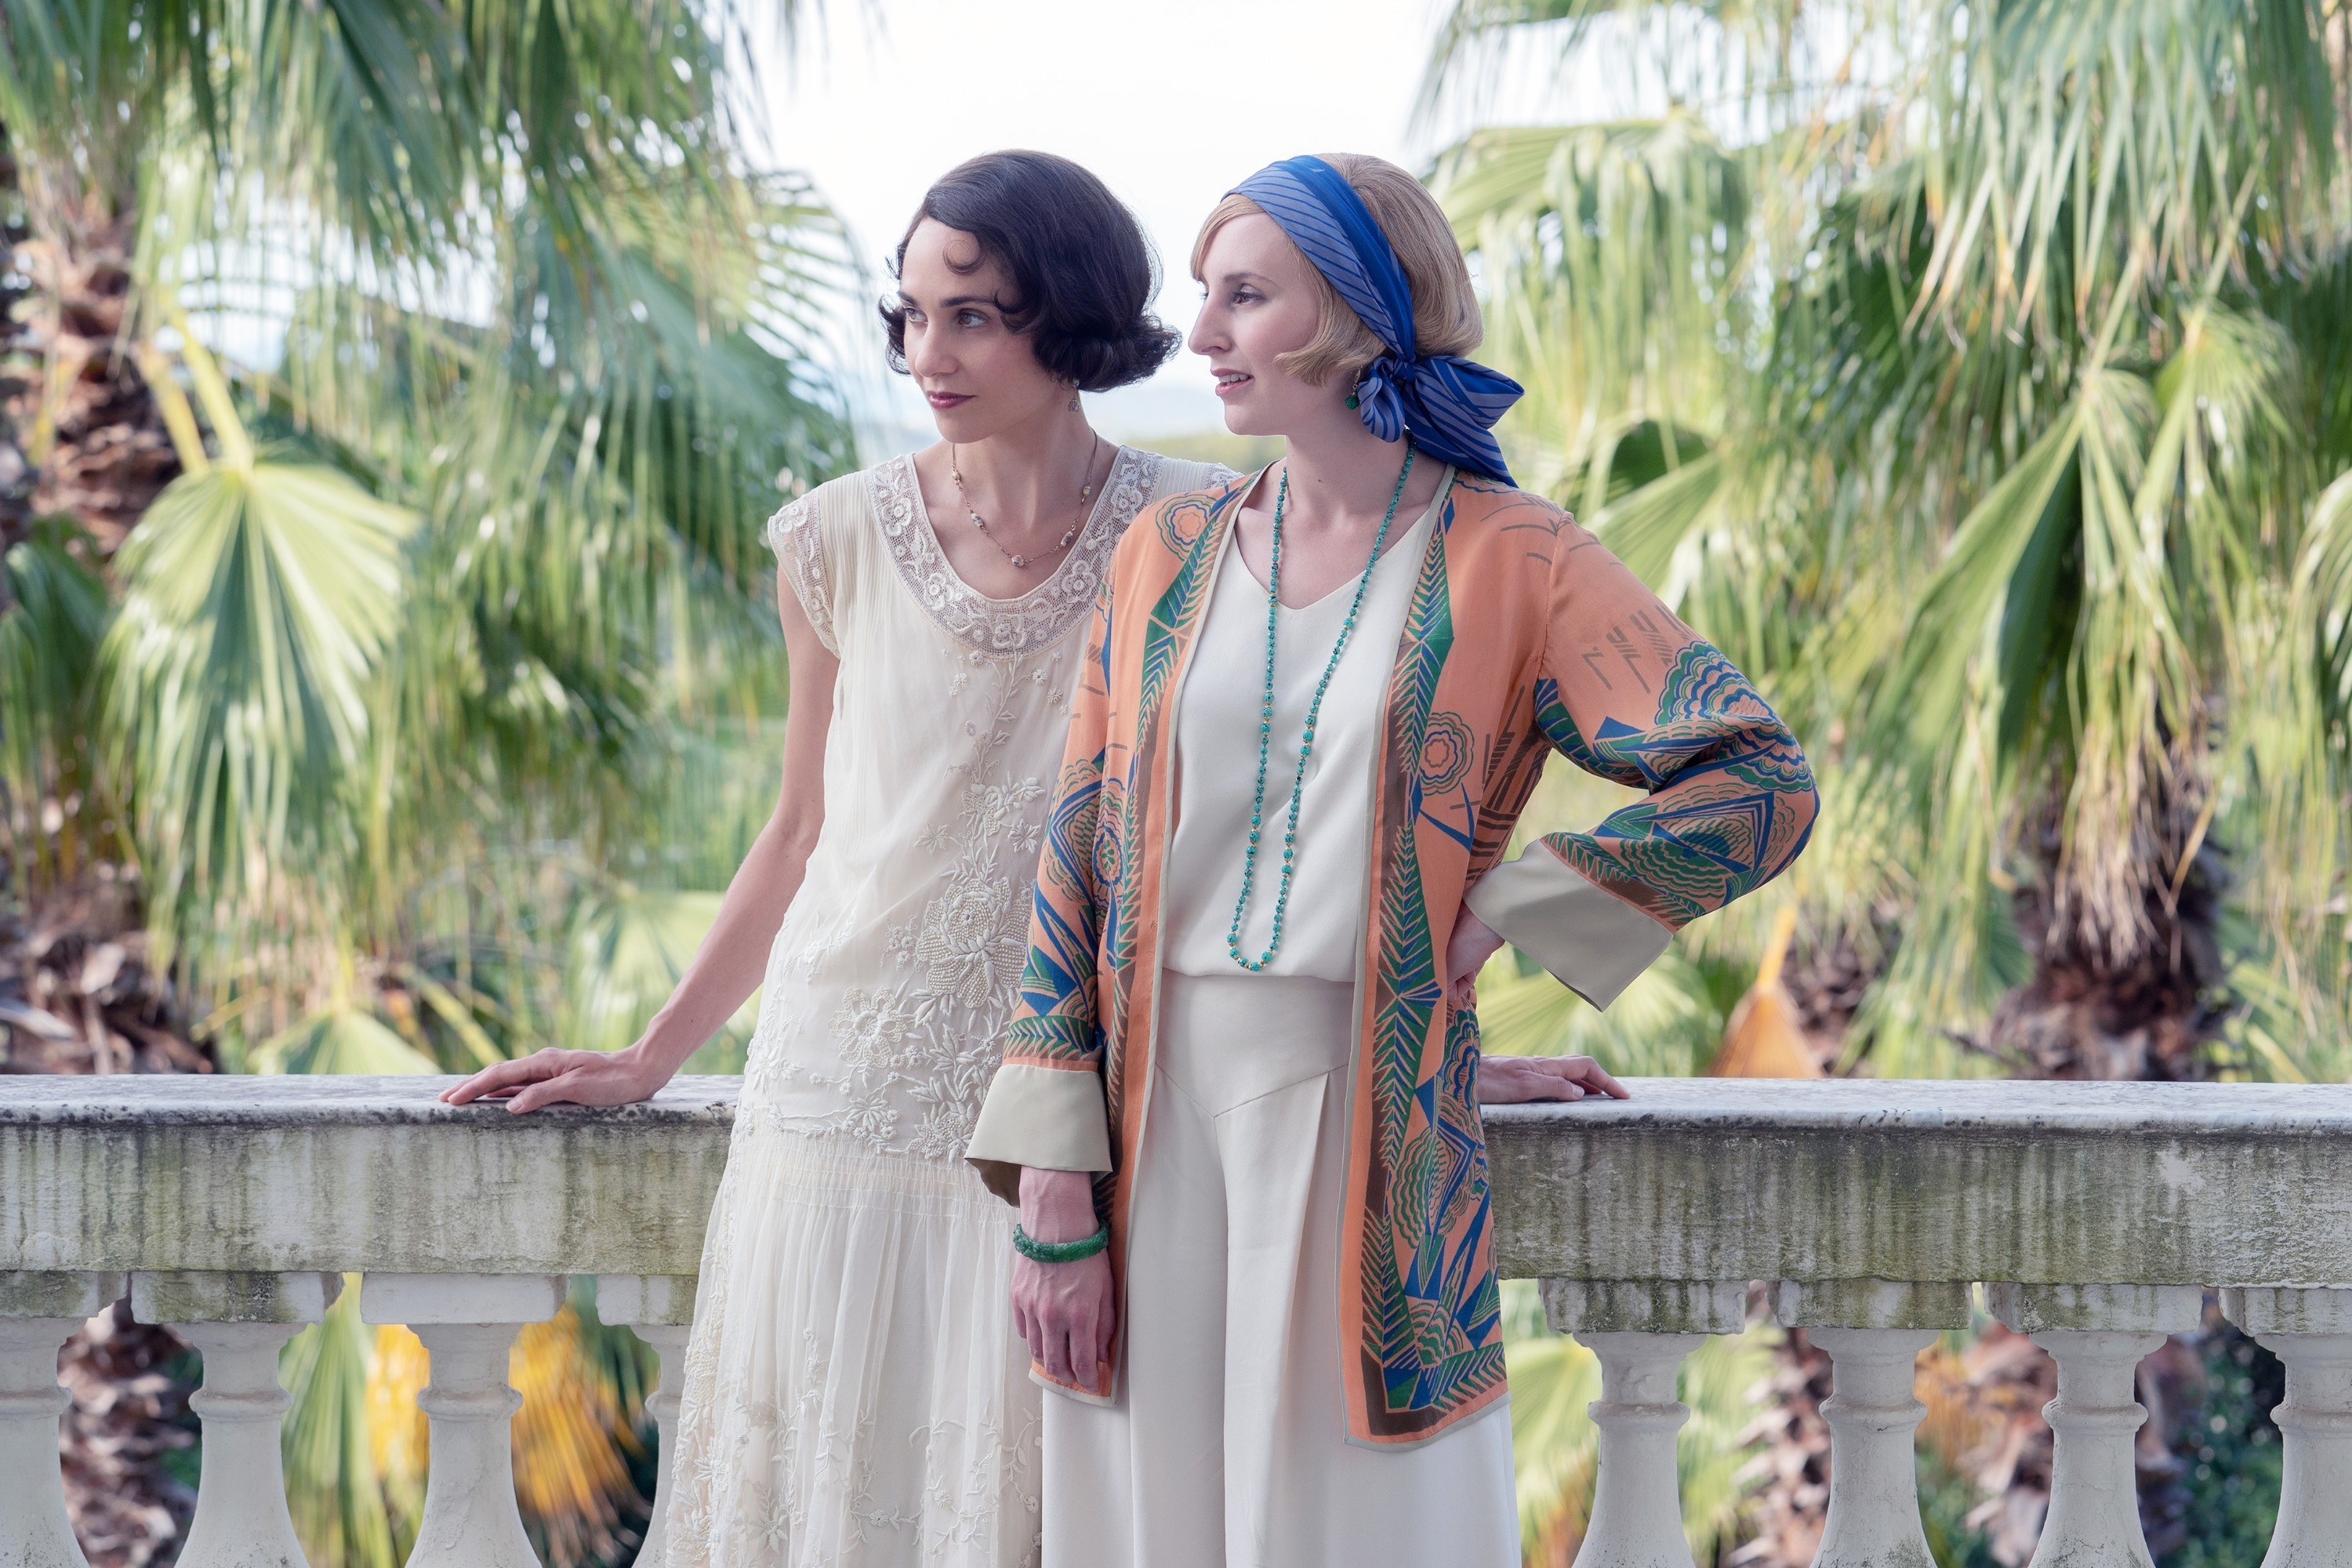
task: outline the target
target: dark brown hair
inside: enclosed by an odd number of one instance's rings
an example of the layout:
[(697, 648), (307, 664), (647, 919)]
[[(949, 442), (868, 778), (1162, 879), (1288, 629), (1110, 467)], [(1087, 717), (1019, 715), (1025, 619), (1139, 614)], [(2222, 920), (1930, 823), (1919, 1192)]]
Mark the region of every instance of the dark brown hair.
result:
[[(927, 218), (974, 237), (984, 258), (995, 260), (1009, 277), (1015, 298), (998, 301), (1009, 327), (1030, 335), (1036, 361), (1049, 373), (1091, 393), (1106, 391), (1146, 378), (1173, 353), (1181, 337), (1149, 312), (1159, 279), (1152, 252), (1135, 217), (1097, 177), (1075, 162), (1036, 151), (1004, 151), (980, 155), (956, 166), (929, 188), (896, 250), (891, 271), (897, 277), (914, 231)], [(881, 302), (890, 367), (905, 374), (905, 308), (895, 297)]]

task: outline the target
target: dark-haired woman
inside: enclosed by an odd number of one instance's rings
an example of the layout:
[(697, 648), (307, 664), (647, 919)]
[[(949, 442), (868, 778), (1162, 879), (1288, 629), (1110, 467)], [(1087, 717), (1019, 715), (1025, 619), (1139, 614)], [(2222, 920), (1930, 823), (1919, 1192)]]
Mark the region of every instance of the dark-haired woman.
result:
[(667, 1513), (668, 1563), (850, 1568), (990, 1568), (1037, 1560), (1040, 1407), (1006, 1304), (1014, 1225), (961, 1158), (992, 1075), (1025, 949), (1038, 847), (1055, 787), (1087, 623), (1114, 544), (1148, 502), (1213, 481), (1221, 472), (1112, 445), (1092, 432), (1077, 397), (1150, 374), (1177, 341), (1150, 316), (1152, 258), (1132, 217), (1091, 174), (1065, 159), (1004, 152), (964, 163), (932, 187), (896, 254), (899, 290), (883, 308), (893, 363), (912, 376), (933, 408), (940, 443), (820, 487), (771, 521), (792, 684), (782, 796), (677, 990), (635, 1045), (614, 1055), (551, 1050), (478, 1074), (446, 1097), (504, 1096), (518, 1111), (557, 1101), (614, 1105), (647, 1097), (765, 980), (724, 1183), (709, 1220)]

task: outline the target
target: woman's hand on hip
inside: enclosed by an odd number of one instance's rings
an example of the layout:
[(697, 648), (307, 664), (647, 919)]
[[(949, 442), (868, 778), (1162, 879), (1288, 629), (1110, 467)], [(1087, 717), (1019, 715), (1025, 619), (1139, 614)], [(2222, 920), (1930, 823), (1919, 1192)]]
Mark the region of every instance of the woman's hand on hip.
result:
[(608, 1052), (548, 1047), (526, 1057), (493, 1065), (442, 1092), (443, 1102), (461, 1105), (481, 1099), (504, 1100), (509, 1112), (523, 1113), (549, 1104), (568, 1103), (607, 1108), (649, 1099), (671, 1075), (653, 1069), (634, 1049)]
[[(1013, 1261), (1010, 1292), (1016, 1332), (1028, 1343), (1032, 1356), (1052, 1379), (1095, 1392), (1107, 1392), (1106, 1372), (1115, 1324), (1114, 1295), (1108, 1251), (1066, 1263), (1043, 1263), (1017, 1255)], [(1090, 1173), (1030, 1168), (1022, 1171), (1022, 1227), (1034, 1240), (1049, 1243), (1082, 1240), (1098, 1231)]]
[(1499, 1104), (1580, 1100), (1591, 1095), (1627, 1100), (1631, 1093), (1592, 1058), (1585, 1056), (1545, 1057), (1483, 1055), (1478, 1064), (1477, 1098), (1481, 1104)]
[(1457, 1009), (1470, 1005), (1475, 1001), (1476, 978), (1489, 958), (1505, 945), (1505, 940), (1465, 904), (1461, 906), (1446, 947), (1446, 991), (1449, 1001)]

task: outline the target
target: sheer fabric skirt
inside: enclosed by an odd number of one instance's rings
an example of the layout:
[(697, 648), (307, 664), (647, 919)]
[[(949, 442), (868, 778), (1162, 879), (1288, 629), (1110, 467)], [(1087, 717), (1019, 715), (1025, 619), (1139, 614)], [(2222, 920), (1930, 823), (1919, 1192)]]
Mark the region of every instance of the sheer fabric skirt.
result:
[(1124, 1377), (1110, 1405), (1049, 1392), (1045, 1399), (1045, 1568), (1517, 1568), (1520, 1559), (1507, 1401), (1415, 1448), (1382, 1450), (1348, 1441), (1338, 1323), (1339, 1247), (1353, 1008), (1349, 984), (1265, 976), (1194, 977), (1164, 972), (1155, 1079), (1131, 1214)]
[(668, 1529), (670, 1568), (1030, 1568), (1039, 1558), (1040, 1398), (1011, 1326), (1008, 1294), (1013, 1214), (963, 1163), (880, 1153), (772, 1129), (751, 1116), (740, 1121), (709, 1227), (680, 1410)]

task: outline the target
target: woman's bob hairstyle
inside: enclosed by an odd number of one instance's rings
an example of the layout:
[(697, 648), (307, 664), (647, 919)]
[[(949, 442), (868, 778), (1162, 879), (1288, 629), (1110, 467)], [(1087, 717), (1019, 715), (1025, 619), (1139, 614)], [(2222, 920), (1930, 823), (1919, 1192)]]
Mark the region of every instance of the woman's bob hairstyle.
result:
[[(1094, 174), (1074, 162), (1045, 153), (1014, 150), (981, 154), (957, 166), (930, 186), (895, 252), (892, 271), (897, 276), (914, 232), (926, 218), (975, 237), (982, 258), (994, 260), (1009, 277), (1013, 298), (996, 300), (1009, 326), (1030, 336), (1035, 359), (1049, 374), (1087, 392), (1103, 392), (1143, 379), (1172, 354), (1181, 338), (1149, 312), (1159, 282), (1154, 257), (1135, 217)], [(894, 298), (881, 303), (890, 367), (905, 374), (905, 306)]]
[[(1464, 255), (1442, 210), (1418, 180), (1402, 168), (1375, 156), (1328, 153), (1321, 155), (1357, 192), (1396, 252), (1410, 286), (1419, 353), (1467, 355), (1483, 340), (1483, 321)], [(1282, 371), (1318, 386), (1339, 377), (1351, 385), (1359, 372), (1385, 352), (1384, 345), (1318, 269), (1307, 264), (1321, 302), (1319, 329), (1306, 345), (1276, 358)], [(1237, 193), (1224, 196), (1204, 221), (1191, 255), (1191, 275), (1204, 285), (1206, 256), (1218, 231), (1235, 217), (1264, 212), (1256, 202)]]

